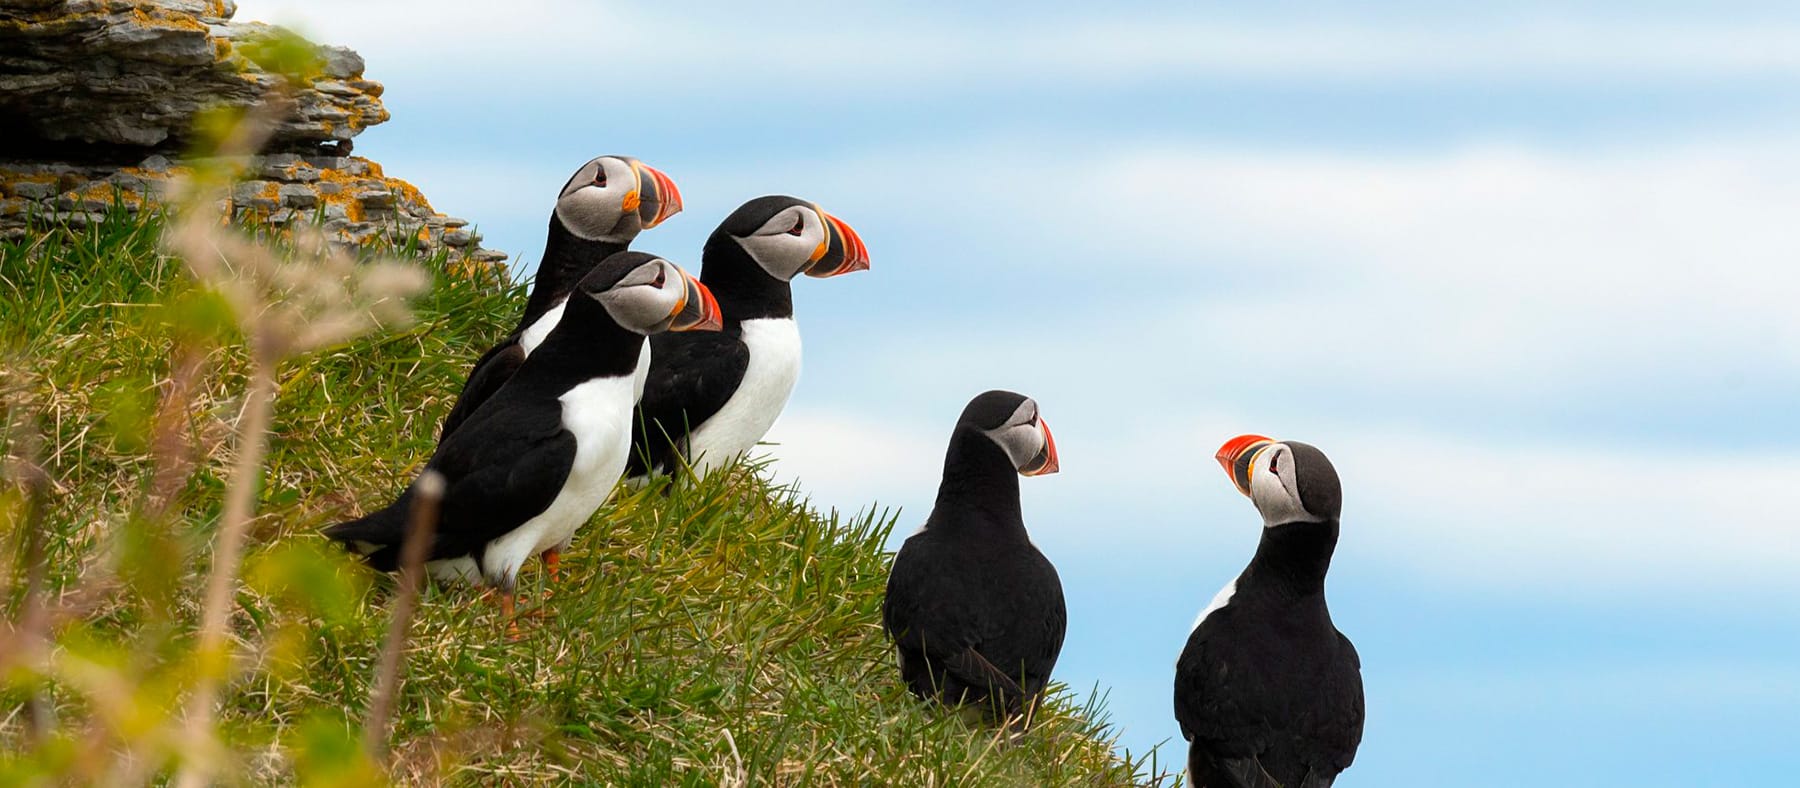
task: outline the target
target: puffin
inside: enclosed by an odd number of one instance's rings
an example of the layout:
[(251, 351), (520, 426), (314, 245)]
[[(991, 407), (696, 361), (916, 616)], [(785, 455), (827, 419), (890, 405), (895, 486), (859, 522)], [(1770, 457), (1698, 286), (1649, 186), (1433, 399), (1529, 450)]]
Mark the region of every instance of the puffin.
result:
[(724, 312), (724, 328), (715, 334), (666, 334), (652, 338), (649, 373), (633, 425), (634, 450), (628, 475), (640, 481), (652, 473), (671, 474), (685, 463), (701, 478), (712, 469), (726, 466), (755, 446), (777, 419), (796, 383), (801, 365), (801, 338), (794, 318), (790, 281), (802, 274), (823, 279), (869, 268), (869, 253), (860, 236), (845, 222), (806, 200), (778, 195), (751, 199), (728, 216), (708, 238), (703, 248), (701, 279), (716, 295)]
[[(609, 256), (578, 281), (568, 299), (563, 318), (505, 383), (444, 440), (425, 467), (441, 475), (445, 484), (439, 523), (427, 563), (435, 577), (482, 582), (500, 590), (502, 607), (510, 618), (518, 571), (527, 557), (563, 547), (610, 494), (626, 465), (636, 372), (647, 336), (665, 332), (717, 330), (721, 322), (718, 304), (706, 287), (675, 264), (655, 255), (627, 251)], [(328, 527), (324, 535), (346, 545), (378, 570), (395, 570), (409, 510), (419, 485), (416, 481), (390, 505), (360, 518)]]
[(1259, 545), (1249, 565), (1202, 609), (1176, 665), (1174, 715), (1189, 746), (1189, 784), (1198, 788), (1326, 788), (1351, 764), (1362, 736), (1365, 710), (1359, 657), (1351, 641), (1333, 626), (1323, 586), (1339, 533), (1341, 487), (1333, 465), (1319, 449), (1305, 443), (1244, 434), (1225, 443), (1215, 456), (1240, 492), (1249, 497), (1264, 521)]
[(1021, 515), (1018, 477), (1051, 474), (1060, 469), (1054, 439), (1034, 399), (1010, 391), (994, 390), (978, 395), (967, 405), (952, 432), (936, 502), (922, 529), (907, 539), (893, 560), (882, 609), (882, 626), (894, 644), (902, 680), (919, 699), (975, 709), (993, 721), (1011, 717), (1027, 719), (1042, 697), (1064, 641), (1067, 617), (1062, 587), (1054, 566), (1031, 542)]
[(439, 432), (439, 441), (453, 432), (516, 371), (527, 356), (542, 342), (563, 314), (564, 303), (575, 286), (598, 262), (626, 249), (642, 230), (655, 228), (682, 209), (680, 192), (670, 177), (635, 158), (610, 154), (592, 159), (579, 168), (562, 187), (550, 218), (545, 250), (518, 326), (478, 358)]

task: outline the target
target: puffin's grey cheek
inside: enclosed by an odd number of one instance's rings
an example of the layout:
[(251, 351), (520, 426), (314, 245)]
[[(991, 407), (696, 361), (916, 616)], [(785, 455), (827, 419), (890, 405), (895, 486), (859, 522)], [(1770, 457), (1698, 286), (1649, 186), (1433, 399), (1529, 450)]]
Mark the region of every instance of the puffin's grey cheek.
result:
[(635, 220), (635, 214), (623, 214), (612, 204), (613, 198), (592, 187), (580, 189), (559, 201), (556, 207), (556, 215), (567, 230), (584, 240), (616, 240), (635, 236), (638, 228), (627, 226), (627, 219)]

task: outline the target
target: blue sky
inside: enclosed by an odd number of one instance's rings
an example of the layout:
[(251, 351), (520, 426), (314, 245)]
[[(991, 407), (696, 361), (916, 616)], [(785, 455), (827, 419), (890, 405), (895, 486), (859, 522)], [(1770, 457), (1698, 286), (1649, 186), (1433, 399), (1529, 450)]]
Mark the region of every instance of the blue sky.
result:
[(1063, 576), (1072, 620), (1059, 676), (1074, 688), (1102, 687), (1133, 751), (1178, 738), (1169, 699), (1173, 663), (1196, 611), (1249, 560), (1260, 520), (1210, 459), (1222, 440), (1246, 431), (1313, 442), (1331, 455), (1346, 485), (1343, 536), (1329, 587), (1335, 619), (1363, 653), (1370, 711), (1364, 746), (1340, 786), (1684, 786), (1782, 783), (1800, 761), (1800, 417), (1800, 221), (1800, 6), (1772, 3), (1519, 3), (1482, 11), (1427, 3), (1210, 5), (1053, 3), (971, 10), (960, 4), (624, 4), (523, 0), (506, 4), (244, 0), (237, 18), (284, 22), (363, 53), (395, 119), (361, 136), (357, 150), (424, 189), (439, 210), (476, 220), (490, 245), (534, 264), (555, 192), (578, 164), (600, 153), (636, 154), (678, 180), (688, 209), (636, 245), (695, 266), (702, 238), (740, 201), (769, 192), (812, 198), (857, 227), (873, 253), (871, 272), (795, 286), (807, 370), (772, 439), (778, 475), (798, 479), (824, 507), (901, 506), (901, 537), (927, 514), (952, 420), (971, 395), (998, 386), (1034, 395), (1057, 434), (1064, 472), (1022, 484), (1027, 523)]

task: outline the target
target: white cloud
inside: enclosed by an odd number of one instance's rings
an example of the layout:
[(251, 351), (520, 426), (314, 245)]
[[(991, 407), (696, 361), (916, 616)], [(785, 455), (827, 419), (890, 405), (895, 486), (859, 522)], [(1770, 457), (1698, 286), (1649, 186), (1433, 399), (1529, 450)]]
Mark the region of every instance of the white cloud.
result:
[(1786, 503), (1800, 474), (1800, 451), (1663, 453), (1550, 443), (1499, 448), (1413, 436), (1346, 434), (1330, 451), (1343, 477), (1359, 555), (1404, 565), (1434, 583), (1504, 589), (1527, 586), (1553, 596), (1570, 588), (1668, 592), (1667, 606), (1685, 605), (1684, 596), (1709, 597), (1733, 588), (1795, 587), (1793, 567), (1800, 566), (1800, 518)]
[(1621, 711), (1650, 714), (1652, 718), (1669, 719), (1672, 713), (1684, 710), (1705, 713), (1758, 707), (1790, 711), (1800, 704), (1800, 672), (1785, 664), (1734, 663), (1717, 661), (1656, 663), (1639, 661), (1625, 664), (1609, 663), (1596, 666), (1522, 670), (1511, 663), (1498, 668), (1449, 671), (1412, 671), (1385, 686), (1390, 703), (1445, 709), (1474, 709), (1484, 713), (1534, 713), (1573, 702), (1578, 708), (1603, 714)]
[[(1340, 554), (1366, 572), (1397, 572), (1427, 587), (1555, 599), (1577, 591), (1592, 599), (1636, 596), (1651, 590), (1668, 592), (1667, 606), (1795, 587), (1800, 563), (1800, 519), (1787, 504), (1800, 473), (1800, 452), (1650, 452), (1551, 442), (1489, 445), (1439, 436), (1371, 431), (1351, 419), (1322, 423), (1301, 436), (1272, 428), (1267, 434), (1316, 443), (1330, 455), (1345, 485), (1345, 522)], [(1223, 413), (1172, 423), (1166, 429), (1116, 432), (1082, 413), (1104, 412), (1106, 402), (1065, 391), (1062, 401), (1045, 401), (1045, 417), (1056, 429), (1065, 467), (1060, 475), (1029, 480), (1022, 490), (1028, 522), (1040, 544), (1057, 544), (1062, 553), (1123, 560), (1157, 546), (1171, 555), (1202, 556), (1223, 564), (1240, 565), (1257, 524), (1249, 505), (1236, 494), (1210, 456), (1220, 443), (1242, 430), (1242, 420)], [(903, 536), (924, 519), (935, 493), (948, 427), (901, 415), (879, 421), (855, 414), (790, 412), (771, 435), (783, 444), (770, 450), (777, 479), (798, 479), (817, 504), (854, 512), (873, 501), (906, 507), (896, 532)]]
[[(980, 252), (976, 269), (954, 239), (949, 252), (883, 262), (882, 276), (908, 293), (940, 290), (946, 278), (972, 274), (1002, 285), (1062, 276), (1063, 290), (1034, 299), (1001, 299), (978, 314), (893, 336), (879, 363), (907, 367), (908, 380), (964, 354), (967, 369), (989, 363), (984, 348), (1007, 347), (1007, 357), (1074, 362), (1108, 380), (1172, 382), (1202, 389), (1216, 380), (1356, 388), (1396, 399), (1473, 395), (1550, 408), (1575, 391), (1604, 398), (1707, 387), (1718, 400), (1757, 386), (1800, 386), (1799, 234), (1787, 213), (1800, 202), (1800, 144), (1727, 138), (1698, 143), (1592, 152), (1556, 152), (1486, 144), (1410, 154), (1368, 155), (1163, 143), (1088, 155), (1079, 171), (1106, 183), (1106, 198), (1071, 183), (1063, 146), (1049, 143), (896, 151), (813, 165), (836, 192), (861, 196), (881, 231), (907, 242), (955, 233), (973, 223), (1001, 253)], [(922, 161), (961, 174), (955, 199), (979, 220), (945, 223), (943, 211), (890, 188)], [(1012, 329), (1023, 310), (1038, 310), (1028, 337)]]
[[(780, 482), (797, 482), (818, 506), (852, 513), (876, 504), (885, 508), (903, 508), (896, 532), (908, 532), (925, 518), (936, 489), (944, 448), (933, 432), (836, 411), (789, 410), (773, 426), (765, 441), (774, 445), (760, 447), (758, 453), (774, 458), (771, 474)], [(948, 435), (948, 424), (940, 432)]]

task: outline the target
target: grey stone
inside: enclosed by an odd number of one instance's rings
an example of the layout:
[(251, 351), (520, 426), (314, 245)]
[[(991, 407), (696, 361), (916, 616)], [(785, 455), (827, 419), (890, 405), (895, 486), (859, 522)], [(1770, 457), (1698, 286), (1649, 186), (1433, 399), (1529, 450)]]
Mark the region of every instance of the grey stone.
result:
[(232, 199), (239, 203), (247, 203), (261, 195), (267, 186), (267, 181), (244, 181), (235, 185), (232, 190)]
[[(315, 185), (314, 189), (316, 193), (322, 196), (330, 196), (338, 194), (343, 190), (342, 184), (335, 182), (320, 182)], [(315, 178), (317, 176), (315, 170)]]
[[(21, 140), (142, 146), (152, 151), (174, 153), (186, 148), (185, 136), (197, 111), (206, 106), (249, 107), (285, 78), (265, 72), (226, 41), (242, 44), (279, 32), (274, 26), (228, 21), (236, 5), (208, 0), (135, 0), (129, 3), (100, 0), (3, 0), (0, 17), (0, 114), (25, 120), (7, 130)], [(278, 146), (350, 137), (390, 117), (380, 101), (379, 84), (361, 78), (362, 59), (343, 48), (315, 47), (331, 79), (319, 81), (323, 87), (304, 86), (293, 96), (301, 113), (278, 124), (274, 137)]]
[(393, 192), (385, 190), (372, 190), (355, 193), (354, 198), (366, 208), (373, 209), (386, 209), (393, 208), (398, 200)]
[(341, 157), (308, 156), (304, 158), (305, 162), (309, 165), (318, 169), (337, 170), (343, 169), (348, 161), (348, 159)]
[(364, 61), (359, 54), (345, 47), (323, 46), (318, 49), (324, 60), (323, 66), (326, 74), (339, 79), (347, 79), (359, 77), (363, 74), (365, 67)]
[(348, 216), (347, 208), (344, 205), (336, 203), (325, 203), (323, 210), (323, 215), (329, 220), (339, 220), (348, 221)]
[(388, 240), (396, 244), (403, 245), (415, 239), (419, 226), (415, 224), (410, 226), (403, 222), (389, 225), (385, 229), (385, 235)]
[(443, 244), (453, 247), (462, 247), (471, 243), (474, 239), (474, 234), (468, 230), (459, 228), (445, 231), (441, 239)]
[(154, 154), (142, 160), (139, 164), (139, 168), (147, 171), (160, 173), (168, 171), (172, 166), (170, 160), (166, 157), (160, 154)]
[(335, 80), (319, 80), (312, 83), (312, 89), (331, 95), (344, 96), (353, 96), (361, 92), (341, 81)]
[(367, 222), (354, 222), (343, 225), (339, 232), (344, 239), (359, 245), (366, 243), (374, 238), (378, 232), (378, 228), (375, 224)]
[(318, 204), (318, 196), (312, 188), (297, 184), (283, 184), (278, 191), (281, 202), (285, 206), (293, 208), (306, 209), (312, 208)]
[(65, 213), (59, 212), (51, 216), (51, 221), (65, 223), (72, 227), (85, 227), (103, 223), (107, 215), (102, 210), (89, 210)]
[(51, 183), (23, 182), (13, 183), (9, 189), (15, 196), (36, 200), (43, 200), (54, 196), (58, 191)]
[(50, 204), (59, 212), (73, 211), (83, 207), (84, 200), (74, 193), (71, 192), (58, 195)]

